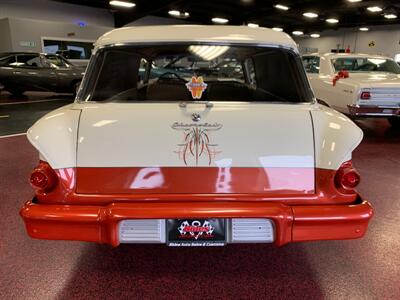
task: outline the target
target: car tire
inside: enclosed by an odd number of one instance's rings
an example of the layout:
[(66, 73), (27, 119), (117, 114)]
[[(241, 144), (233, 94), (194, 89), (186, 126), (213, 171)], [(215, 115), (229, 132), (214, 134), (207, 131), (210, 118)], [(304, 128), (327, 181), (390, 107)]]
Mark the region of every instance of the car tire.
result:
[(390, 117), (392, 118), (388, 118), (388, 120), (391, 126), (395, 128), (400, 128), (400, 117)]

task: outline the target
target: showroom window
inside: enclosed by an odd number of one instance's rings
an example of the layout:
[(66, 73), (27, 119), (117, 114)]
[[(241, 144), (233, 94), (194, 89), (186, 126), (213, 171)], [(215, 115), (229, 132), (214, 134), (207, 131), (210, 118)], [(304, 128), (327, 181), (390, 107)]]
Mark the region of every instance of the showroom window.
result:
[(44, 39), (43, 42), (44, 52), (50, 54), (60, 54), (68, 59), (89, 59), (93, 48), (94, 47), (92, 42), (70, 41), (60, 40), (56, 40)]

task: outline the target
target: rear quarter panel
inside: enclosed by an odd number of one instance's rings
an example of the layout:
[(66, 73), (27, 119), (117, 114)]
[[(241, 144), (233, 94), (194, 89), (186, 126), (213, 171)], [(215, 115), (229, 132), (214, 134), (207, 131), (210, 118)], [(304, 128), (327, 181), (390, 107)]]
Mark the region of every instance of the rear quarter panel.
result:
[(350, 160), (352, 156), (352, 151), (361, 143), (363, 136), (363, 131), (352, 121), (349, 118), (338, 112), (325, 106), (319, 105), (318, 108), (311, 112), (313, 120), (315, 147), (315, 154), (316, 168), (323, 169), (337, 170), (343, 162)]

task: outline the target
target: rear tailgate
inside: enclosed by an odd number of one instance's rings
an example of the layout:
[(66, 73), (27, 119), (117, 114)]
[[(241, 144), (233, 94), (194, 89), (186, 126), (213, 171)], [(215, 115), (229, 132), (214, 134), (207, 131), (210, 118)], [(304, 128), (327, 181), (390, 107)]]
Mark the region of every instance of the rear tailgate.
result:
[[(258, 193), (279, 195), (302, 194), (314, 194), (314, 147), (312, 121), (306, 105), (291, 104), (285, 105), (258, 103), (239, 103), (222, 102), (215, 103), (213, 108), (206, 108), (204, 104), (189, 104), (185, 107), (180, 107), (178, 103), (130, 103), (88, 104), (82, 111), (79, 128), (77, 154), (77, 193), (86, 194), (127, 194), (172, 193), (199, 194), (222, 193)], [(194, 121), (193, 113), (199, 114), (200, 120)]]

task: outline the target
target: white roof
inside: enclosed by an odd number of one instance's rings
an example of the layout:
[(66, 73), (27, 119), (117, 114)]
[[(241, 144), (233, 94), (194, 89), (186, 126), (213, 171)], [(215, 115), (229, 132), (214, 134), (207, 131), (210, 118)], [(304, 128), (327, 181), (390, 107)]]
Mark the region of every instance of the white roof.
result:
[(309, 54), (305, 54), (302, 56), (316, 56), (325, 57), (333, 59), (342, 57), (359, 58), (365, 58), (363, 57), (372, 58), (391, 59), (391, 58), (385, 56), (369, 54), (359, 53), (327, 53), (323, 54), (319, 53), (311, 53)]
[(95, 44), (96, 47), (100, 47), (110, 45), (132, 43), (172, 42), (217, 42), (237, 44), (253, 44), (274, 45), (289, 48), (293, 48), (297, 53), (297, 48), (296, 44), (288, 34), (265, 28), (251, 28), (247, 26), (233, 26), (211, 25), (170, 25), (166, 26), (146, 26), (126, 27), (113, 30), (101, 36)]

